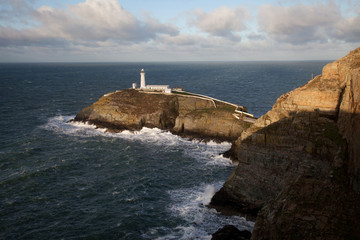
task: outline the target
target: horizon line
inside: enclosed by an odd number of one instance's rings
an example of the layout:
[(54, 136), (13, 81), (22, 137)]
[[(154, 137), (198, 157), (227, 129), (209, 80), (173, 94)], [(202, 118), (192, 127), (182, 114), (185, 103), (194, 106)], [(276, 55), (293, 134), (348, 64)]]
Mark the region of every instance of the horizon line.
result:
[(86, 64), (98, 64), (102, 63), (107, 64), (111, 64), (132, 63), (231, 63), (252, 62), (306, 62), (327, 61), (332, 62), (336, 60), (326, 59), (319, 59), (317, 60), (195, 60), (163, 61), (28, 61), (20, 62), (22, 61), (16, 62), (18, 61), (8, 62), (1, 62), (0, 60), (0, 64), (62, 64), (60, 63), (67, 64), (71, 63)]

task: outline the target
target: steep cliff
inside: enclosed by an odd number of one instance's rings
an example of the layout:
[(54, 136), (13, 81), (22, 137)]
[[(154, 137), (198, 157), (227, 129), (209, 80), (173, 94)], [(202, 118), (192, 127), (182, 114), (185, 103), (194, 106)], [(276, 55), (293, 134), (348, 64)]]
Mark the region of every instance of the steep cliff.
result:
[(342, 58), (325, 66), (321, 75), (316, 77), (305, 85), (281, 96), (270, 111), (257, 120), (250, 128), (243, 132), (232, 148), (231, 154), (240, 163), (219, 192), (213, 197), (211, 205), (221, 210), (228, 209), (254, 215), (258, 214), (252, 239), (360, 239), (358, 226), (360, 219), (359, 195), (360, 183), (360, 47)]
[(101, 127), (105, 127), (112, 131), (120, 131), (125, 129), (138, 130), (144, 127), (165, 129), (177, 134), (188, 137), (194, 137), (204, 139), (212, 139), (232, 141), (236, 139), (247, 128), (251, 125), (250, 123), (234, 117), (236, 106), (209, 98), (186, 94), (167, 94), (152, 92), (147, 92), (129, 89), (106, 94), (96, 102), (80, 111), (75, 117), (75, 121), (86, 121)]

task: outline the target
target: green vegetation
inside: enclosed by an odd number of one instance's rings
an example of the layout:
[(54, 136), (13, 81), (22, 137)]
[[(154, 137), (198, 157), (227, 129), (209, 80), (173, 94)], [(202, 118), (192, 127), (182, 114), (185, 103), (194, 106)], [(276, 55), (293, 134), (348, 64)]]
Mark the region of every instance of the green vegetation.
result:
[(233, 105), (228, 104), (220, 101), (218, 101), (210, 97), (208, 97), (201, 95), (196, 94), (188, 92), (177, 91), (173, 91), (173, 93), (181, 95), (190, 96), (198, 97), (210, 100), (215, 102), (216, 108), (217, 110), (221, 110), (229, 112), (234, 113), (237, 108)]
[(251, 127), (252, 125), (252, 123), (246, 122), (243, 123), (246, 128), (246, 129)]
[(215, 103), (217, 107), (218, 110), (222, 110), (234, 113), (236, 109), (236, 107), (231, 105), (215, 101)]
[(215, 107), (209, 108), (203, 108), (194, 110), (190, 112), (190, 114), (195, 115), (208, 114), (221, 113), (229, 113), (233, 114), (236, 108), (230, 105), (225, 106), (225, 104), (223, 104), (223, 105), (216, 108)]
[(177, 91), (173, 91), (171, 92), (177, 94), (181, 95), (194, 96), (198, 96), (196, 94), (188, 93), (190, 92)]
[(207, 114), (211, 114), (215, 112), (217, 110), (214, 108), (204, 108), (202, 109), (197, 109), (190, 112), (190, 114), (203, 114), (203, 113)]

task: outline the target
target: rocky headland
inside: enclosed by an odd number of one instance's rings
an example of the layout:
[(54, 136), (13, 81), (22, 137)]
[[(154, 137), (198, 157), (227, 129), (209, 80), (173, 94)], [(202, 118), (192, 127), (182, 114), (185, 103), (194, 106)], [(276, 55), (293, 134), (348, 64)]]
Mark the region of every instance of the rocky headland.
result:
[(236, 140), (244, 130), (251, 126), (255, 119), (248, 116), (240, 116), (239, 111), (246, 113), (246, 108), (207, 97), (185, 92), (167, 94), (160, 92), (155, 92), (130, 89), (126, 89), (106, 94), (93, 104), (81, 110), (76, 116), (74, 121), (79, 121), (91, 123), (101, 128), (106, 128), (110, 131), (118, 132), (124, 130), (139, 130), (143, 127), (153, 128), (157, 128), (170, 131), (175, 134), (191, 138), (198, 138), (204, 140), (232, 141)]
[(325, 66), (322, 73), (304, 85), (279, 97), (272, 109), (260, 118), (250, 127), (241, 133), (240, 137), (236, 140), (228, 154), (239, 163), (220, 191), (215, 194), (210, 205), (225, 213), (232, 214), (241, 214), (257, 218), (251, 239), (360, 239), (360, 110), (360, 48), (351, 51), (347, 56)]

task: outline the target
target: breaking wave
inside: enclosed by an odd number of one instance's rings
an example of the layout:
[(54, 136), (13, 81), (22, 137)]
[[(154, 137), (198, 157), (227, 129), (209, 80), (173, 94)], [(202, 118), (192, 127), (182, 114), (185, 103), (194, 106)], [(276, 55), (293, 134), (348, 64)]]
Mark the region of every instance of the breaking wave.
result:
[(166, 232), (164, 236), (156, 238), (157, 240), (173, 239), (211, 239), (211, 234), (217, 231), (217, 230), (225, 225), (230, 224), (235, 226), (240, 230), (245, 230), (252, 231), (255, 222), (247, 221), (245, 218), (236, 216), (226, 216), (219, 214), (216, 210), (211, 209), (206, 206), (210, 201), (215, 192), (221, 188), (222, 182), (211, 184), (205, 184), (192, 188), (187, 188), (169, 191), (168, 193), (172, 200), (168, 207), (168, 211), (174, 216), (182, 219), (183, 224), (179, 225), (173, 229), (166, 229), (163, 227), (150, 229), (143, 237), (152, 238), (152, 236), (158, 236), (160, 232)]
[(151, 129), (145, 127), (138, 131), (130, 131), (126, 130), (119, 133), (110, 133), (104, 128), (98, 128), (94, 125), (81, 122), (68, 122), (75, 117), (73, 116), (57, 116), (49, 119), (48, 121), (42, 128), (53, 132), (57, 134), (62, 134), (85, 138), (96, 137), (115, 138), (130, 141), (138, 141), (144, 144), (148, 144), (152, 146), (179, 146), (184, 149), (184, 154), (194, 158), (199, 161), (203, 161), (207, 165), (215, 165), (232, 166), (232, 162), (228, 158), (224, 158), (220, 153), (224, 152), (230, 148), (231, 144), (228, 142), (217, 143), (213, 141), (205, 142), (183, 138), (166, 131), (156, 128)]

